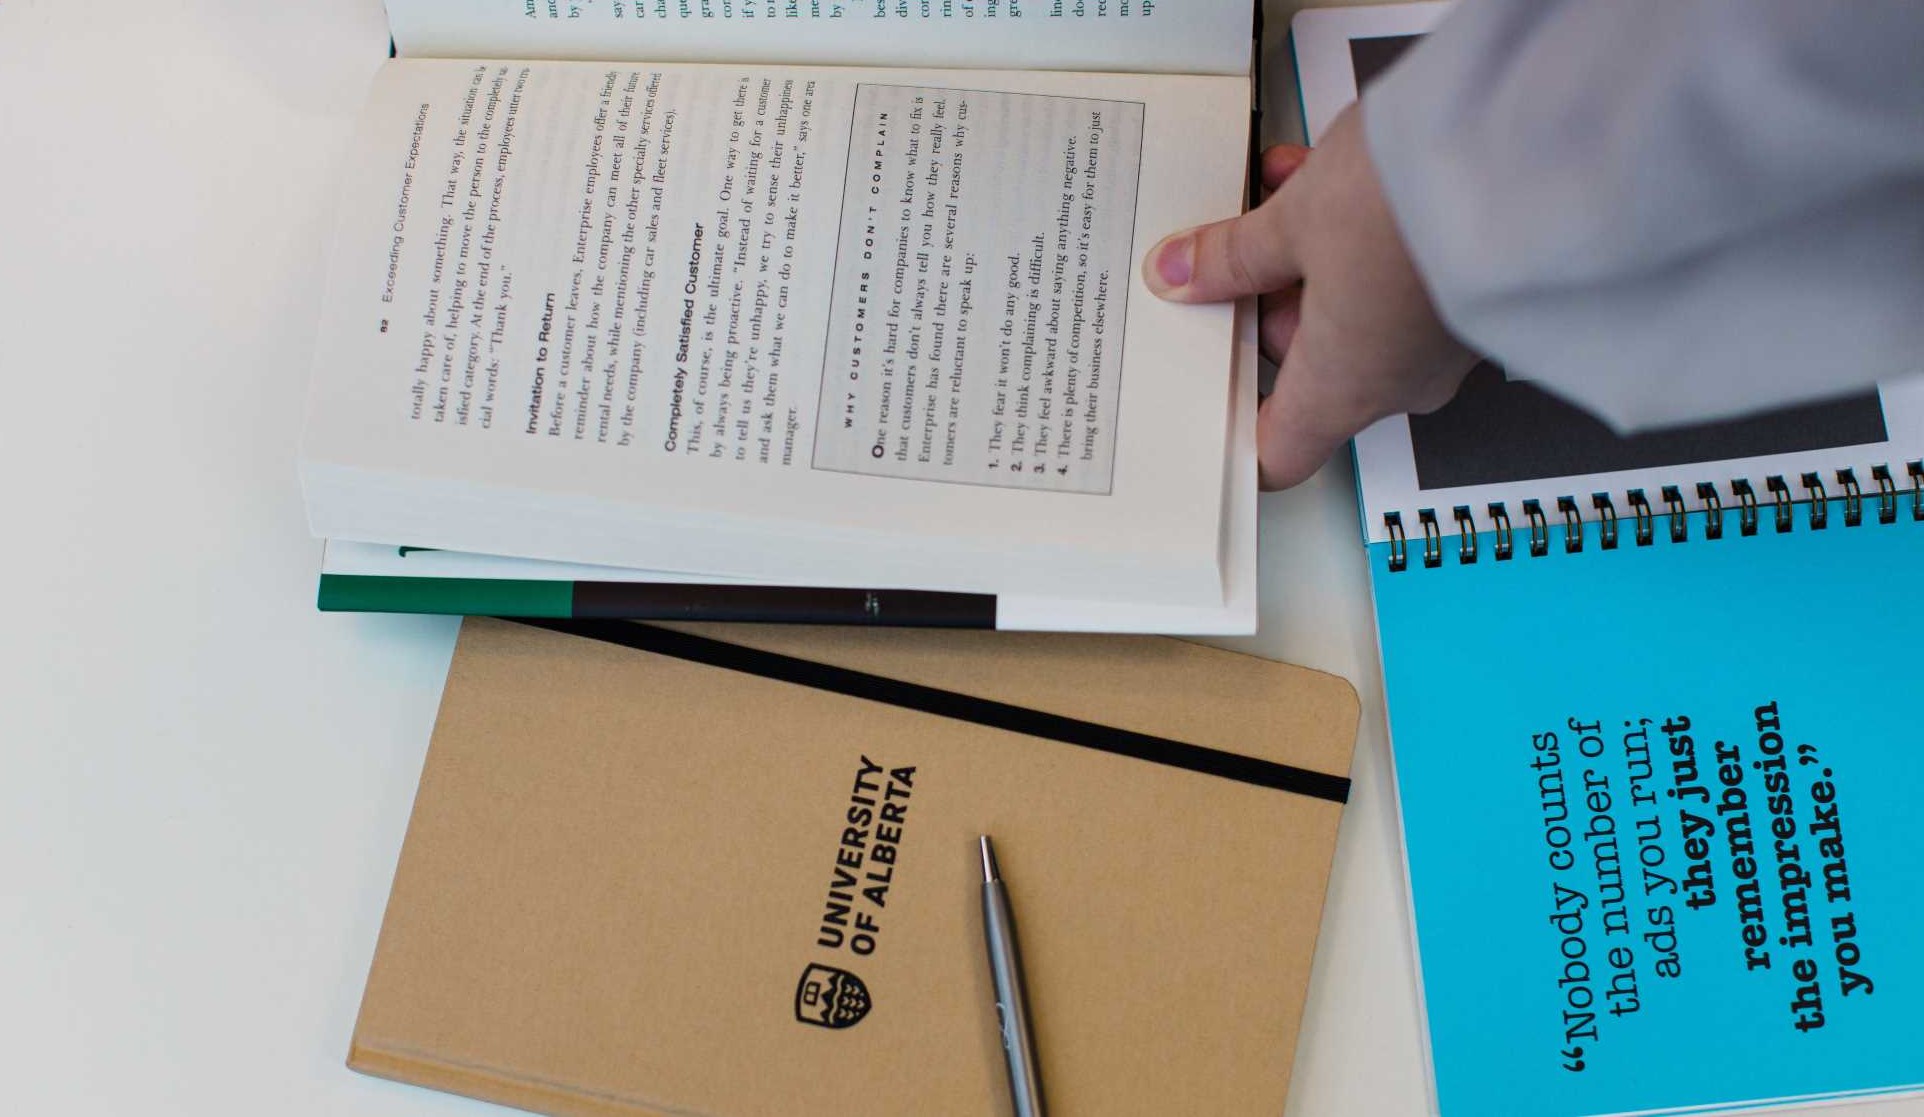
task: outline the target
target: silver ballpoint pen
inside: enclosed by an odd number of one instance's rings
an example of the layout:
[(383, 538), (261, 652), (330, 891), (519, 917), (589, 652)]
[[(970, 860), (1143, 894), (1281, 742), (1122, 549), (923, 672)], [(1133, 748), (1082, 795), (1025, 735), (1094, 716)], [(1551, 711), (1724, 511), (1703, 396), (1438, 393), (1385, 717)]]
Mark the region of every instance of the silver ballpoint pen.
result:
[(984, 933), (994, 984), (997, 1015), (1007, 1067), (1015, 1117), (1043, 1117), (1045, 1112), (1039, 1072), (1012, 913), (988, 835), (979, 838), (983, 874), (982, 897)]

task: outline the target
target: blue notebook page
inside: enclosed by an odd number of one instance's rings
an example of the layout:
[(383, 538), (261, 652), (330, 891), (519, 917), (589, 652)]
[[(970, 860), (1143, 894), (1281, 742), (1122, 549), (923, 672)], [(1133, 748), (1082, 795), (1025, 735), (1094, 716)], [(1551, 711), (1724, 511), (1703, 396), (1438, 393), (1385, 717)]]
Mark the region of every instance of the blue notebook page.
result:
[(1493, 562), (1494, 532), (1479, 536), (1478, 562), (1459, 563), (1456, 539), (1445, 539), (1441, 565), (1388, 572), (1388, 543), (1371, 547), (1377, 616), (1438, 1106), (1444, 1116), (1498, 1114), (1587, 1115), (1714, 1108), (1919, 1088), (1924, 1082), (1924, 834), (1924, 679), (1917, 650), (1924, 631), (1924, 528), (1906, 495), (1894, 523), (1881, 524), (1869, 499), (1861, 526), (1844, 526), (1842, 500), (1831, 500), (1827, 528), (1812, 531), (1802, 506), (1789, 533), (1775, 533), (1770, 516), (1747, 538), (1728, 509), (1722, 539), (1705, 539), (1703, 515), (1691, 515), (1689, 541), (1671, 543), (1661, 515), (1651, 545), (1599, 549), (1598, 524), (1586, 524), (1583, 551), (1565, 554), (1563, 527), (1550, 528), (1549, 554), (1530, 558), (1518, 529), (1516, 558)]

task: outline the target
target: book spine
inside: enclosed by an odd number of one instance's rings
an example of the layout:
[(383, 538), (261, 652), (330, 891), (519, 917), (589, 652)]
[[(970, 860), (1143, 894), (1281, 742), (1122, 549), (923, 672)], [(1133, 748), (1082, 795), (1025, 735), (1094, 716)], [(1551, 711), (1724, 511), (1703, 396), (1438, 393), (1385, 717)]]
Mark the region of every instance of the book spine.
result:
[(574, 583), (559, 581), (323, 574), (320, 579), (316, 604), (321, 611), (454, 615), (486, 615), (563, 618), (572, 616)]
[(1259, 1), (1253, 4), (1251, 65), (1250, 70), (1251, 111), (1249, 134), (1248, 185), (1247, 207), (1253, 209), (1263, 201), (1261, 165), (1263, 146), (1262, 124), (1263, 120), (1263, 41), (1265, 4)]
[(643, 1100), (594, 1093), (488, 1066), (462, 1065), (417, 1051), (390, 1051), (355, 1038), (346, 1064), (355, 1072), (554, 1117), (666, 1117), (687, 1111), (657, 1106)]
[(574, 582), (572, 617), (602, 619), (764, 622), (912, 627), (992, 629), (996, 627), (996, 597), (985, 594), (899, 590), (875, 590), (654, 583)]
[(316, 602), (321, 611), (494, 616), (524, 618), (715, 621), (995, 629), (997, 609), (994, 595), (926, 591), (837, 589), (696, 584), (449, 578), (322, 574)]
[[(1838, 469), (1833, 476), (1839, 493), (1832, 496), (1819, 472), (1806, 472), (1798, 479), (1799, 497), (1785, 477), (1771, 474), (1760, 488), (1744, 477), (1726, 482), (1730, 503), (1735, 505), (1738, 536), (1756, 536), (1764, 522), (1763, 503), (1770, 504), (1769, 523), (1777, 534), (1794, 530), (1797, 504), (1805, 506), (1807, 530), (1824, 530), (1831, 525), (1833, 503), (1843, 527), (1861, 527), (1869, 510), (1879, 524), (1894, 524), (1906, 513), (1911, 521), (1924, 521), (1924, 461), (1909, 461), (1904, 467), (1908, 491), (1902, 491), (1890, 467), (1881, 464), (1869, 470), (1874, 491), (1867, 493), (1853, 469)], [(1521, 501), (1522, 528), (1515, 526), (1504, 502), (1489, 503), (1485, 511), (1492, 527), (1482, 530), (1470, 505), (1459, 505), (1450, 510), (1456, 536), (1455, 561), (1462, 565), (1477, 563), (1487, 534), (1492, 561), (1507, 561), (1520, 552), (1533, 558), (1551, 554), (1551, 517), (1539, 499)], [(1401, 512), (1388, 512), (1382, 517), (1388, 540), (1380, 549), (1388, 573), (1403, 573), (1418, 564), (1427, 569), (1442, 566), (1446, 560), (1442, 526), (1436, 509), (1423, 508), (1415, 516), (1420, 539), (1412, 537)], [(1618, 549), (1625, 533), (1612, 494), (1591, 493), (1588, 515), (1573, 495), (1554, 497), (1555, 515), (1563, 524), (1561, 552), (1582, 553), (1593, 522), (1598, 550)], [(1647, 547), (1655, 540), (1658, 520), (1663, 519), (1671, 544), (1689, 542), (1692, 516), (1678, 485), (1663, 485), (1658, 494), (1664, 510), (1659, 512), (1643, 489), (1629, 489), (1624, 495), (1632, 546)], [(1729, 508), (1717, 483), (1703, 480), (1694, 485), (1703, 539), (1723, 539)]]

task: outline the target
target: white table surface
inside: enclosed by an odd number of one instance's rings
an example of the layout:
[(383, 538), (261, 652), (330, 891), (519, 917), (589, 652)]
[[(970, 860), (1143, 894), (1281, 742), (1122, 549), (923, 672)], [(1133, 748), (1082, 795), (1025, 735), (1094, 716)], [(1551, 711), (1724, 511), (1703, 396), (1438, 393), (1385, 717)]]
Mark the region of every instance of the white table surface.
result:
[[(351, 1074), (342, 1063), (456, 629), (452, 619), (324, 616), (311, 608), (318, 547), (305, 533), (293, 461), (324, 264), (325, 226), (349, 121), (386, 42), (378, 0), (278, 4), (245, 0), (0, 0), (0, 582), (11, 600), (0, 622), (0, 1066), (7, 1111), (33, 1113), (481, 1116), (506, 1110)], [(1263, 634), (1239, 646), (1349, 677), (1363, 696), (1363, 720), (1288, 1111), (1294, 1115), (1420, 1113), (1428, 1104), (1377, 663), (1348, 469), (1334, 465), (1300, 490), (1264, 499)], [(1271, 119), (1285, 135), (1296, 121), (1282, 32), (1294, 3), (1271, 1)], [(1853, 1107), (1863, 1117), (1924, 1112), (1902, 1102)]]

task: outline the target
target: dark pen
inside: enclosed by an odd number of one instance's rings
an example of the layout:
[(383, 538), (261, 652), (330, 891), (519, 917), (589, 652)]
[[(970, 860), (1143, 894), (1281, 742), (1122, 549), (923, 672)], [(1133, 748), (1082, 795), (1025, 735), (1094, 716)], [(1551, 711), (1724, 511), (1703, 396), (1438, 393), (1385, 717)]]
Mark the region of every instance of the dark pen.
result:
[(983, 875), (982, 896), (984, 933), (993, 979), (999, 1030), (1006, 1060), (1015, 1117), (1043, 1117), (1045, 1112), (1038, 1067), (1012, 913), (988, 835), (979, 838)]

